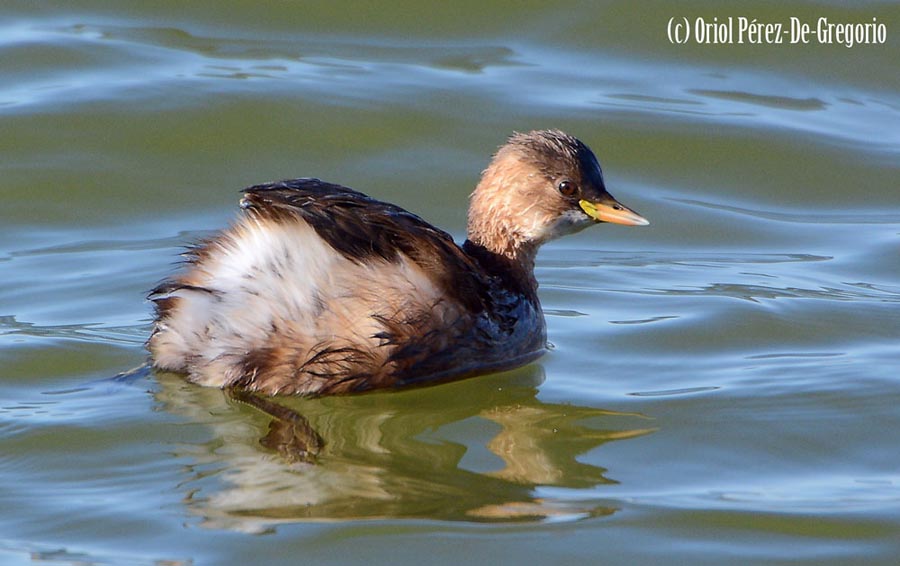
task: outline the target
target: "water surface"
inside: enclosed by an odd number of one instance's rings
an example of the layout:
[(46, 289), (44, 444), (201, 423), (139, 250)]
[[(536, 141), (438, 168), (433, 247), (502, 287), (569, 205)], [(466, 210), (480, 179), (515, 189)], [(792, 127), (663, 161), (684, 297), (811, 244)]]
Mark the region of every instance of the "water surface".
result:
[[(899, 363), (900, 87), (896, 66), (900, 13), (894, 3), (750, 2), (738, 9), (711, 2), (450, 4), (392, 2), (377, 9), (195, 2), (188, 5), (78, 2), (13, 2), (0, 10), (0, 195), (0, 361), (0, 559), (9, 564), (421, 563), (500, 562), (663, 564), (896, 564), (900, 553)], [(174, 269), (182, 246), (230, 222), (243, 186), (280, 178), (317, 175), (399, 204), (463, 238), (467, 197), (493, 150), (514, 130), (560, 127), (587, 141), (600, 156), (611, 192), (652, 220), (647, 228), (599, 227), (546, 246), (537, 267), (553, 350), (538, 362), (516, 371), (401, 393), (259, 403), (142, 370), (110, 379), (143, 363), (151, 314), (144, 293)], [(664, 35), (669, 17), (713, 15), (885, 22), (889, 39), (885, 45), (675, 46)]]

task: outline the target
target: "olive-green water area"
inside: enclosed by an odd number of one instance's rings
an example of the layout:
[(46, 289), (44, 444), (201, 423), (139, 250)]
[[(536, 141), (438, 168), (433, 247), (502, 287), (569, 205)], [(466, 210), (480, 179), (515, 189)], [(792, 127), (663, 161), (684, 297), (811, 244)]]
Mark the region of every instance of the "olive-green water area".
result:
[[(237, 0), (181, 2), (13, 1), (0, 5), (0, 562), (6, 564), (613, 564), (896, 565), (900, 559), (900, 70), (900, 8), (895, 2), (502, 2), (260, 3)], [(140, 368), (153, 318), (146, 292), (177, 269), (183, 247), (229, 224), (236, 215), (240, 188), (265, 181), (312, 175), (403, 206), (462, 240), (469, 196), (492, 153), (513, 131), (560, 127), (597, 151), (610, 193), (651, 220), (647, 227), (598, 226), (543, 247), (536, 268), (552, 349), (543, 358), (518, 370), (416, 390), (319, 399), (249, 398)], [(791, 43), (791, 24), (817, 26), (821, 19), (853, 32), (883, 25), (885, 40), (847, 45), (821, 36)], [(784, 28), (781, 42), (758, 43), (738, 27), (752, 22)]]

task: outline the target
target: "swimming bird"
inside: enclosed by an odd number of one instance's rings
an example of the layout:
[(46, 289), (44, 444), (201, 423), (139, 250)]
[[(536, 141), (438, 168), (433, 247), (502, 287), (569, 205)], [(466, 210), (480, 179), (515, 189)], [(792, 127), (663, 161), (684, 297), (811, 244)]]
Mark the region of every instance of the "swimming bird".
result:
[(248, 390), (270, 395), (329, 395), (440, 382), (518, 367), (544, 354), (548, 337), (533, 267), (538, 249), (545, 242), (601, 222), (645, 226), (649, 221), (613, 199), (606, 189), (600, 164), (591, 149), (577, 138), (555, 129), (513, 134), (497, 151), (470, 197), (466, 241), (458, 246), (450, 235), (409, 212), (346, 187), (307, 177), (253, 186), (243, 190), (242, 214), (230, 227), (188, 249), (184, 272), (158, 285), (147, 297), (155, 303), (156, 320), (148, 345), (154, 367), (160, 370), (186, 374), (189, 380), (202, 385)]

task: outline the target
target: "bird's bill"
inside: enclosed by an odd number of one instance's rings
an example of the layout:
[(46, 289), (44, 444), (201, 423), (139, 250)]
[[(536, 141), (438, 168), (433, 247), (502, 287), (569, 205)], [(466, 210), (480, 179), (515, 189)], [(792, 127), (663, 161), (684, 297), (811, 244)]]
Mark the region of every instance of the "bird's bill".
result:
[(611, 197), (599, 202), (594, 202), (586, 200), (580, 200), (579, 204), (581, 208), (588, 216), (597, 221), (632, 226), (641, 226), (648, 225), (649, 221), (634, 211), (626, 207)]

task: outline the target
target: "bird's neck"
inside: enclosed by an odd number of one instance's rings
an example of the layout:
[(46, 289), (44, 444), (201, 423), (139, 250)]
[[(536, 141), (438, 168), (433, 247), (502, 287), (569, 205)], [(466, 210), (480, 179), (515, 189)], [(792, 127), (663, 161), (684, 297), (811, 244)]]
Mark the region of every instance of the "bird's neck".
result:
[(509, 290), (523, 295), (536, 302), (538, 284), (534, 274), (534, 267), (537, 248), (533, 246), (521, 247), (514, 250), (507, 249), (497, 250), (476, 239), (472, 239), (471, 235), (463, 245), (464, 251), (471, 257), (490, 275), (498, 278)]
[(538, 220), (522, 218), (523, 211), (531, 210), (535, 205), (534, 197), (526, 188), (534, 184), (535, 169), (524, 164), (516, 151), (501, 149), (484, 172), (470, 199), (467, 228), (467, 240), (463, 247), (471, 257), (475, 258), (486, 272), (501, 279), (505, 285), (536, 300), (537, 282), (534, 275), (535, 259), (540, 242), (534, 239), (533, 227)]

